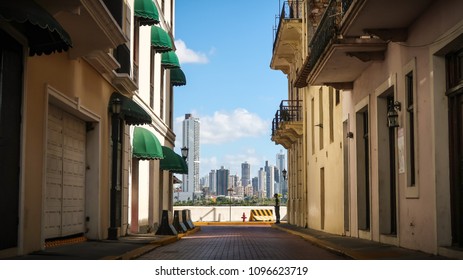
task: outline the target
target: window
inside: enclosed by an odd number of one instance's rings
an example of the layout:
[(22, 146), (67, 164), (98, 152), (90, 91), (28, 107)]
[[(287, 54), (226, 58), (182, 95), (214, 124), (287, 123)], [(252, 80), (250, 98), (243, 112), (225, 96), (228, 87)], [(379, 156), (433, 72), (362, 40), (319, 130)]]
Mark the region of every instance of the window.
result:
[(370, 227), (370, 212), (371, 210), (370, 205), (371, 201), (370, 190), (370, 163), (369, 140), (369, 120), (368, 105), (358, 110), (356, 114), (356, 133), (357, 137), (355, 137), (357, 153), (357, 164), (356, 162), (357, 170), (357, 209), (358, 229), (362, 230), (369, 231)]
[(139, 59), (139, 37), (140, 23), (139, 19), (135, 16), (134, 22), (133, 49), (133, 79), (136, 84), (138, 84), (138, 80)]
[(166, 90), (165, 89), (165, 68), (161, 66), (161, 77), (160, 82), (161, 80), (160, 101), (160, 116), (161, 120), (164, 120), (164, 98)]
[[(126, 4), (124, 4), (124, 18), (123, 31), (127, 38), (130, 38), (131, 28), (131, 20), (132, 14), (130, 9), (128, 5)], [(128, 41), (127, 43), (129, 45), (130, 45)]]
[(149, 104), (151, 108), (154, 108), (154, 87), (155, 63), (155, 59), (156, 53), (154, 49), (155, 48), (151, 48), (150, 53), (150, 94), (150, 102)]
[(319, 148), (321, 151), (324, 147), (324, 142), (323, 123), (323, 89), (324, 88), (320, 87), (319, 92), (319, 122), (317, 125), (317, 126), (319, 129)]
[(333, 101), (335, 92), (334, 94), (333, 88), (330, 87), (329, 90), (329, 125), (330, 139), (330, 143), (333, 143), (334, 141), (334, 105)]
[(315, 152), (315, 135), (314, 137), (315, 130), (314, 132), (315, 128), (314, 115), (315, 115), (314, 110), (314, 98), (312, 98), (311, 101), (311, 131), (312, 153), (313, 155)]
[(416, 65), (416, 57), (403, 66), (403, 83), (404, 101), (402, 105), (404, 114), (404, 126), (402, 135), (404, 150), (403, 154), (405, 156), (403, 164), (406, 168), (401, 171), (406, 176), (405, 180), (406, 184), (405, 193), (406, 198), (419, 198), (419, 181), (417, 175), (419, 171), (418, 161), (419, 163), (419, 153), (417, 153), (419, 142), (419, 138), (416, 137), (416, 131), (418, 119), (417, 116), (418, 109), (417, 108), (417, 89), (416, 84), (418, 80), (417, 78)]

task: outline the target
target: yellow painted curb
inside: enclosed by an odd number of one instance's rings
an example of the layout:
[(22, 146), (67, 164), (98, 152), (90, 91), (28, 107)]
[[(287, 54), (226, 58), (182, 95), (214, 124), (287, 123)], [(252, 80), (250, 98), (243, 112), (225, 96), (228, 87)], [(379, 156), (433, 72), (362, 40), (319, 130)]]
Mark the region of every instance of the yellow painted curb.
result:
[(253, 222), (237, 222), (239, 221), (233, 222), (203, 222), (197, 221), (199, 222), (194, 222), (194, 225), (197, 226), (254, 226), (271, 225), (275, 223), (273, 222), (263, 222), (259, 221)]

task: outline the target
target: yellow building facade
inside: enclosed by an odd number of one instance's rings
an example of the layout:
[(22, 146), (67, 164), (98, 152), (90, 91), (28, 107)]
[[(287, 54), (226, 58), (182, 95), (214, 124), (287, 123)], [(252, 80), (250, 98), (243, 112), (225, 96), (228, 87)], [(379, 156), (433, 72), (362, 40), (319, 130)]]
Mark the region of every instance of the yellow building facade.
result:
[(299, 226), (312, 228), (338, 234), (344, 234), (344, 185), (342, 121), (342, 97), (340, 91), (328, 86), (313, 86), (307, 83), (301, 70), (307, 63), (309, 55), (309, 49), (308, 44), (312, 37), (316, 24), (324, 10), (326, 2), (302, 1), (287, 1), (282, 7), (279, 24), (276, 30), (271, 69), (280, 70), (288, 77), (288, 100), (282, 101), (273, 121), (272, 139), (276, 144), (280, 144), (287, 149), (288, 157), (288, 222)]
[[(0, 78), (1, 152), (2, 161), (11, 163), (0, 166), (3, 189), (1, 215), (5, 217), (6, 227), (0, 237), (0, 257), (19, 255), (44, 249), (50, 241), (72, 238), (83, 239), (115, 239), (130, 233), (130, 210), (135, 206), (128, 201), (133, 196), (133, 161), (140, 159), (135, 155), (134, 128), (142, 126), (147, 127), (162, 145), (173, 147), (175, 136), (172, 131), (173, 92), (169, 69), (163, 67), (160, 53), (152, 51), (159, 59), (147, 67), (162, 69), (162, 75), (150, 78), (153, 72), (137, 70), (137, 56), (142, 48), (136, 44), (138, 23), (161, 26), (169, 37), (173, 52), (173, 26), (174, 0), (164, 6), (151, 0), (119, 1), (42, 1), (26, 0), (0, 4), (0, 53), (2, 69)], [(150, 154), (149, 187), (151, 196), (145, 208), (149, 209), (151, 228), (160, 223), (162, 210), (172, 210), (172, 171), (160, 168), (162, 155), (157, 158)], [(156, 85), (156, 90), (144, 95), (147, 89), (139, 87), (143, 78)], [(147, 48), (151, 50), (153, 40), (147, 39)]]

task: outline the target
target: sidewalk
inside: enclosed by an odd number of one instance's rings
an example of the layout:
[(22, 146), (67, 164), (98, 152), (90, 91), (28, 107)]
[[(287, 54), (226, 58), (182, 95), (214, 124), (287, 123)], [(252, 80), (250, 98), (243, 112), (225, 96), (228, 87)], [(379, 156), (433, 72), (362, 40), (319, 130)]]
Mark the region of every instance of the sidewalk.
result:
[(395, 246), (363, 239), (336, 235), (310, 229), (299, 227), (285, 223), (273, 224), (272, 227), (297, 235), (319, 246), (324, 248), (346, 256), (356, 260), (446, 260), (447, 258), (409, 249), (402, 248)]
[(12, 260), (127, 260), (134, 259), (158, 247), (169, 244), (176, 241), (184, 236), (197, 232), (201, 228), (197, 227), (186, 233), (175, 236), (170, 235), (139, 234), (122, 237), (117, 240), (90, 240), (57, 246), (53, 247), (26, 255), (9, 258)]

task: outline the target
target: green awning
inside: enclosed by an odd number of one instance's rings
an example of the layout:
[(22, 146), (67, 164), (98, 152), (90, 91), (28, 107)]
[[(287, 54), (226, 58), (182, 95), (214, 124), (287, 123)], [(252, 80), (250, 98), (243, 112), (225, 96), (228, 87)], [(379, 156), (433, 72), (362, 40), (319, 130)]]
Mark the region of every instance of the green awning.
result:
[(182, 68), (175, 68), (170, 70), (170, 77), (171, 85), (174, 86), (182, 86), (186, 85), (186, 78), (184, 72), (180, 69)]
[(115, 99), (119, 99), (121, 103), (121, 117), (125, 120), (128, 125), (134, 125), (151, 124), (152, 120), (149, 114), (141, 107), (131, 99), (115, 91), (111, 96), (108, 106), (111, 113), (112, 113), (112, 105)]
[(133, 144), (133, 148), (132, 157), (142, 160), (151, 160), (160, 159), (164, 158), (163, 150), (161, 145), (159, 141), (153, 133), (146, 129), (141, 127), (134, 127)]
[(50, 54), (54, 52), (59, 52), (66, 51), (72, 46), (72, 42), (70, 36), (58, 22), (44, 9), (34, 1), (30, 0), (15, 0), (13, 1), (0, 1), (0, 26), (3, 20), (8, 22), (24, 34), (28, 41), (29, 49), (29, 55), (31, 56), (35, 55)]
[(168, 147), (162, 146), (162, 150), (164, 155), (164, 159), (161, 159), (160, 164), (160, 169), (163, 170), (168, 170), (174, 173), (183, 174), (188, 174), (188, 168), (186, 163), (184, 159), (170, 148)]
[(151, 29), (151, 46), (159, 53), (165, 52), (173, 50), (173, 46), (171, 38), (167, 32), (161, 28), (157, 26), (152, 26)]
[(170, 52), (166, 52), (162, 53), (161, 60), (161, 65), (167, 68), (180, 68), (180, 64), (177, 56), (175, 52), (173, 51), (168, 51)]
[(153, 25), (159, 23), (159, 14), (157, 9), (153, 1), (154, 0), (135, 0), (134, 8), (135, 8), (134, 12), (135, 16), (139, 18), (141, 26), (142, 25)]

